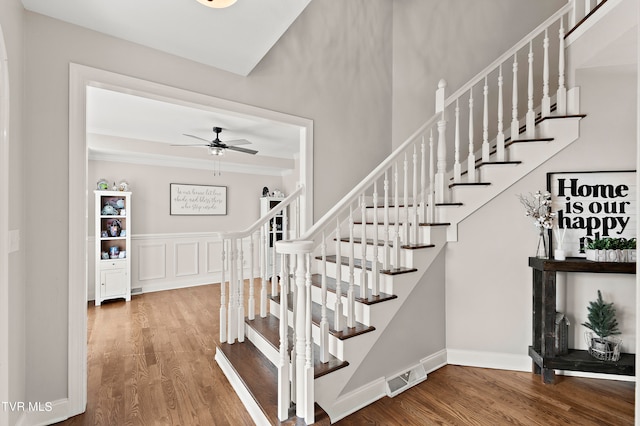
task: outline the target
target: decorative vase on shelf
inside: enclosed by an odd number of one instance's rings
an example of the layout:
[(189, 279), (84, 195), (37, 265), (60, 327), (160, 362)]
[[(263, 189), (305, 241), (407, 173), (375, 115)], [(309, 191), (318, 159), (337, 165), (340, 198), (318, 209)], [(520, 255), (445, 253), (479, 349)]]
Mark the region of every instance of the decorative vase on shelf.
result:
[(536, 257), (539, 258), (548, 258), (547, 249), (546, 237), (546, 233), (544, 232), (544, 228), (540, 228), (539, 232), (538, 245), (537, 243)]

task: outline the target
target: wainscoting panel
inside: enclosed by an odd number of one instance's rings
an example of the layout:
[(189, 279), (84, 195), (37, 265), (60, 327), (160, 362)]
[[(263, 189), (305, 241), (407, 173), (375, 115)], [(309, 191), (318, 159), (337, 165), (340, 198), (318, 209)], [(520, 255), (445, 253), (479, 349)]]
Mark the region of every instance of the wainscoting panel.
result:
[(198, 242), (182, 242), (174, 244), (174, 264), (175, 276), (178, 277), (198, 275), (199, 267), (199, 246)]
[[(132, 260), (132, 265), (136, 265), (137, 273), (132, 273), (132, 283), (137, 277), (137, 281), (142, 281), (157, 280), (166, 278), (166, 247), (166, 243), (155, 243), (137, 244), (132, 241), (134, 257)], [(135, 254), (138, 255), (136, 260)]]

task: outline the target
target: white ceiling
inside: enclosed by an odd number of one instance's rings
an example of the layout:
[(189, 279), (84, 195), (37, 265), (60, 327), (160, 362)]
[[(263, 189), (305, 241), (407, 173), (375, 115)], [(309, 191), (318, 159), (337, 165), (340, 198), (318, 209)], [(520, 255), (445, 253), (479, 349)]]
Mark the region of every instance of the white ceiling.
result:
[[(215, 166), (227, 171), (273, 175), (285, 175), (294, 169), (300, 146), (300, 127), (270, 120), (202, 107), (186, 106), (94, 87), (87, 87), (87, 142), (90, 159), (166, 166), (211, 169)], [(219, 157), (211, 157), (206, 146), (186, 147), (176, 146), (201, 143), (196, 139), (184, 135), (191, 134), (212, 141), (215, 137), (213, 126), (223, 128), (220, 138), (223, 142), (238, 139), (247, 139), (251, 144), (241, 146), (259, 151), (254, 155), (227, 150), (219, 163), (213, 163)]]
[(208, 8), (194, 0), (112, 0), (106, 1), (84, 0), (22, 0), (24, 7), (28, 10), (169, 53), (244, 76), (248, 75), (312, 0), (239, 0), (230, 7), (223, 9)]
[[(28, 10), (244, 76), (248, 75), (305, 8), (311, 0), (239, 0), (227, 9), (215, 9), (204, 6), (195, 0), (112, 0), (105, 2), (86, 0), (22, 0), (23, 6)], [(221, 140), (246, 139), (253, 143), (245, 147), (258, 150), (256, 156), (227, 150), (218, 165), (222, 170), (257, 174), (286, 175), (294, 168), (294, 158), (298, 155), (300, 135), (298, 127), (249, 116), (243, 116), (209, 108), (189, 107), (92, 87), (87, 90), (87, 140), (90, 158), (133, 163), (211, 169), (213, 161), (206, 148), (195, 147), (189, 148), (169, 146), (198, 142), (182, 134), (191, 134), (210, 140), (214, 139), (213, 126), (222, 127)]]

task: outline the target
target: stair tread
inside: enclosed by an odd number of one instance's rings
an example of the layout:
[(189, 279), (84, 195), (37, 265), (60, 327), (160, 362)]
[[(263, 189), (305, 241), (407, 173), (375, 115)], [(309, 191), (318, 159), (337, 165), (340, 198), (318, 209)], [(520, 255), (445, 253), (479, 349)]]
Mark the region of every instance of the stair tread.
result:
[[(300, 424), (301, 419), (296, 419), (294, 407), (289, 410), (290, 419), (281, 423), (277, 417), (278, 411), (278, 378), (277, 369), (258, 348), (246, 339), (244, 343), (221, 343), (218, 349), (222, 352), (269, 420), (271, 424), (288, 425)], [(327, 413), (315, 404), (315, 424), (329, 425), (330, 421)]]
[[(329, 327), (329, 333), (341, 340), (345, 340), (368, 332), (374, 331), (376, 327), (365, 325), (359, 322), (356, 322), (355, 327), (349, 327), (345, 326), (342, 330), (335, 330), (335, 318), (334, 311), (328, 308), (327, 309), (327, 320)], [(320, 327), (321, 317), (321, 305), (314, 302), (312, 302), (312, 323)], [(292, 297), (289, 297), (287, 301), (289, 311), (293, 311), (293, 302)], [(270, 295), (270, 299), (279, 304), (280, 302), (280, 295), (276, 296)], [(346, 325), (346, 316), (343, 315), (343, 320)]]
[[(395, 275), (418, 271), (414, 268), (400, 267), (397, 268), (392, 268), (388, 270), (381, 270), (380, 273), (388, 275)], [(358, 269), (362, 269), (362, 259), (354, 259), (354, 267)], [(327, 262), (333, 263), (337, 263), (337, 259), (335, 255), (330, 255), (326, 257)], [(341, 265), (349, 266), (349, 258), (345, 256), (341, 256)], [(366, 270), (372, 270), (372, 264), (370, 261), (366, 261), (365, 266)], [(319, 255), (316, 259), (322, 259)]]
[[(435, 247), (435, 245), (431, 244), (405, 244), (400, 246), (401, 248), (408, 249), (415, 249)], [(362, 245), (362, 239), (358, 237), (354, 239), (354, 244)], [(374, 245), (374, 239), (367, 239), (366, 242), (367, 245)], [(377, 243), (378, 246), (384, 246), (386, 241), (382, 240), (378, 240)], [(340, 240), (342, 242), (350, 242), (350, 239), (347, 237), (345, 237)], [(393, 248), (393, 242), (388, 240), (388, 245)]]
[[(367, 288), (367, 297), (363, 298), (356, 296), (356, 301), (367, 305), (371, 305), (393, 299), (397, 298), (397, 296), (381, 292), (376, 296), (372, 295), (371, 289)], [(327, 292), (328, 291), (336, 294), (336, 279), (331, 277), (326, 277)], [(321, 289), (322, 283), (322, 274), (312, 274), (312, 285)], [(347, 282), (341, 281), (341, 294), (343, 297), (347, 297), (348, 284)], [(355, 284), (355, 294), (360, 295), (360, 286)]]
[(463, 203), (459, 202), (453, 202), (449, 203), (436, 203), (435, 206), (438, 207), (458, 207), (463, 205)]
[(453, 183), (449, 185), (450, 188), (454, 187), (463, 186), (488, 186), (492, 184), (489, 182), (456, 182), (458, 183)]
[[(436, 222), (432, 223), (426, 222), (422, 222), (417, 225), (422, 226), (448, 226), (452, 224), (448, 222)], [(361, 221), (354, 221), (354, 225), (361, 225), (364, 223)], [(374, 225), (373, 221), (368, 221), (364, 224), (369, 225)], [(380, 226), (384, 226), (384, 224), (381, 220), (378, 224)], [(395, 226), (395, 223), (389, 223), (390, 228), (391, 227)]]
[[(245, 323), (251, 327), (254, 331), (258, 333), (278, 351), (280, 343), (279, 328), (279, 318), (271, 314), (267, 314), (265, 318), (258, 316), (253, 320), (245, 319)], [(320, 360), (320, 347), (315, 343), (313, 344), (314, 356), (314, 378), (320, 377), (349, 365), (347, 361), (341, 360), (330, 354), (328, 362), (323, 364)], [(292, 339), (293, 331), (289, 326), (289, 339), (288, 343), (289, 353), (293, 347), (294, 343)]]

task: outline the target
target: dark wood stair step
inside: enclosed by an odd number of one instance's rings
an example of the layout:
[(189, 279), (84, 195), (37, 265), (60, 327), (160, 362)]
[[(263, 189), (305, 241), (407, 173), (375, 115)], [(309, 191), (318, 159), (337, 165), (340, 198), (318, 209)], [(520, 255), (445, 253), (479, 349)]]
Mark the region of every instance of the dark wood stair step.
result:
[[(369, 332), (374, 331), (375, 327), (362, 324), (363, 323), (356, 322), (355, 327), (349, 327), (345, 326), (342, 330), (335, 330), (334, 311), (328, 308), (327, 309), (327, 319), (329, 327), (329, 333), (341, 340), (345, 340)], [(321, 305), (314, 302), (312, 302), (312, 323), (317, 326), (320, 326), (321, 318)], [(293, 311), (293, 297), (288, 297), (287, 303), (289, 311)], [(270, 299), (279, 304), (280, 304), (280, 296), (272, 296), (271, 294)], [(346, 315), (343, 322), (346, 324)], [(346, 306), (344, 305), (346, 311)]]
[(482, 186), (488, 186), (492, 184), (489, 182), (459, 182), (457, 183), (453, 183), (449, 185), (449, 188), (460, 187), (467, 186), (465, 187)]
[[(280, 341), (279, 330), (279, 319), (273, 315), (269, 314), (264, 318), (258, 316), (253, 320), (245, 319), (245, 323), (264, 338), (274, 349), (279, 350)], [(320, 360), (320, 347), (313, 343), (314, 357), (314, 378), (318, 378), (349, 365), (348, 361), (343, 361), (330, 354), (328, 362), (323, 364)], [(289, 326), (288, 341), (289, 354), (294, 344), (292, 339), (293, 331)]]
[[(432, 244), (409, 244), (399, 246), (404, 249), (412, 249), (410, 250), (425, 248), (430, 248), (436, 246)], [(358, 237), (359, 238), (354, 238), (354, 244), (362, 245), (362, 239)], [(367, 239), (366, 242), (367, 245), (374, 245), (374, 239)], [(382, 240), (378, 240), (377, 243), (378, 246), (384, 246), (386, 241)], [(344, 237), (339, 241), (348, 243), (351, 240), (347, 237)], [(393, 242), (389, 240), (388, 245), (393, 247)]]
[[(387, 275), (396, 275), (406, 273), (416, 272), (418, 270), (414, 268), (398, 267), (400, 268), (393, 268), (389, 270), (381, 270), (379, 273)], [(358, 269), (362, 269), (363, 263), (361, 259), (354, 259), (354, 267)], [(328, 263), (337, 263), (337, 259), (335, 255), (330, 255), (326, 257)], [(341, 265), (345, 266), (349, 266), (349, 257), (341, 256)], [(372, 261), (365, 261), (365, 269), (371, 271), (372, 269)], [(315, 258), (321, 260), (323, 257), (319, 256)]]
[[(354, 285), (356, 297), (355, 300), (366, 305), (371, 305), (389, 300), (396, 299), (397, 295), (392, 295), (380, 292), (378, 296), (372, 295), (371, 289), (367, 288), (367, 297), (363, 298), (359, 297), (360, 291), (360, 285)], [(335, 278), (330, 277), (326, 277), (327, 291), (334, 293), (336, 293), (337, 282)], [(312, 285), (321, 289), (322, 283), (322, 274), (312, 274)], [(341, 281), (341, 295), (347, 298), (347, 294), (349, 283)]]
[[(278, 410), (278, 391), (277, 386), (278, 380), (277, 369), (248, 339), (243, 343), (221, 343), (218, 349), (222, 352), (264, 413), (271, 423), (275, 425), (295, 425), (304, 424), (303, 420), (295, 417), (295, 405), (289, 409), (290, 418), (284, 422), (280, 422), (277, 416)], [(330, 420), (328, 414), (315, 403), (315, 424), (330, 425)]]
[(436, 203), (435, 206), (438, 207), (459, 207), (463, 205), (463, 203), (459, 202), (453, 202), (449, 203)]
[[(434, 223), (432, 223), (422, 222), (417, 225), (420, 226), (430, 227), (435, 226), (448, 226), (452, 224), (448, 222)], [(354, 221), (354, 225), (361, 225), (364, 223), (361, 221)], [(375, 224), (371, 221), (368, 221), (364, 224), (372, 226)], [(384, 226), (384, 224), (381, 220), (378, 224), (378, 226)], [(394, 227), (396, 223), (389, 223), (389, 227)], [(402, 226), (402, 224), (399, 225)]]

